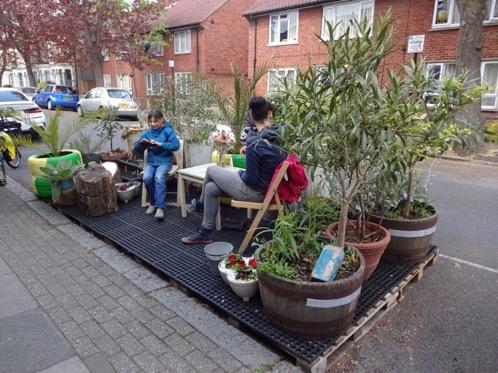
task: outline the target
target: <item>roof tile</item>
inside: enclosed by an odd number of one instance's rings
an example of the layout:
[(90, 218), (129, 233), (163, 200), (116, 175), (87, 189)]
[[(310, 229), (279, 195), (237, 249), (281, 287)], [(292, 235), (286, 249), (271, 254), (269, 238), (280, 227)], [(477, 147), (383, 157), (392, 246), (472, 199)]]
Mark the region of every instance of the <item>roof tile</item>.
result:
[(330, 0), (258, 0), (255, 5), (248, 9), (244, 14), (244, 16), (251, 16), (265, 14), (277, 11), (303, 7), (316, 5), (328, 2), (333, 2)]
[(214, 12), (225, 3), (229, 0), (180, 0), (171, 2), (171, 6), (167, 9), (166, 22), (168, 28), (177, 28), (195, 25), (200, 23)]

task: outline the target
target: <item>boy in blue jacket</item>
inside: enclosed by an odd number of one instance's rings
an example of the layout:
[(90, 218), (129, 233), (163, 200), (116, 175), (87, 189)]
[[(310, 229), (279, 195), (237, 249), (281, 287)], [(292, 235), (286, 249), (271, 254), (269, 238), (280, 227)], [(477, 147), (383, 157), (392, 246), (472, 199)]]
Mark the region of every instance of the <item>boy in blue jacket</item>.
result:
[(148, 129), (141, 134), (134, 145), (134, 151), (138, 153), (143, 153), (147, 148), (147, 163), (144, 168), (143, 180), (149, 197), (150, 205), (145, 212), (152, 215), (155, 211), (155, 218), (159, 220), (164, 220), (164, 211), (166, 200), (166, 179), (167, 175), (171, 169), (173, 161), (173, 152), (180, 148), (180, 144), (178, 139), (171, 124), (167, 123), (161, 111), (157, 110), (152, 110), (148, 116), (148, 121), (151, 128)]

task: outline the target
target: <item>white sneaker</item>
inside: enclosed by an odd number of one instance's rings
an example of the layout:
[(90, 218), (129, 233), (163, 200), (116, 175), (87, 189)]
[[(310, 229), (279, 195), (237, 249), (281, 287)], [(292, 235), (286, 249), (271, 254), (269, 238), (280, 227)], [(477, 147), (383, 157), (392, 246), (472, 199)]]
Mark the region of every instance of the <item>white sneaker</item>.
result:
[(163, 209), (159, 208), (158, 208), (156, 212), (155, 217), (156, 219), (160, 220), (164, 219), (164, 214)]
[(156, 207), (152, 205), (151, 205), (147, 208), (146, 213), (147, 214), (151, 215), (152, 214), (156, 211)]

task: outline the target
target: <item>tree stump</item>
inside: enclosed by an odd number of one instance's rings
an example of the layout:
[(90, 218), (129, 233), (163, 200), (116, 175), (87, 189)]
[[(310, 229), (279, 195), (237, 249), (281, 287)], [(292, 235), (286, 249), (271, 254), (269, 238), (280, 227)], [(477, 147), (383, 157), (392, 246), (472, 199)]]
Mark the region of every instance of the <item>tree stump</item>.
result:
[(75, 174), (74, 178), (76, 190), (78, 194), (78, 202), (80, 207), (87, 216), (101, 216), (114, 211), (118, 211), (117, 201), (117, 197), (112, 176), (110, 172), (105, 168), (98, 164), (90, 164), (87, 168)]

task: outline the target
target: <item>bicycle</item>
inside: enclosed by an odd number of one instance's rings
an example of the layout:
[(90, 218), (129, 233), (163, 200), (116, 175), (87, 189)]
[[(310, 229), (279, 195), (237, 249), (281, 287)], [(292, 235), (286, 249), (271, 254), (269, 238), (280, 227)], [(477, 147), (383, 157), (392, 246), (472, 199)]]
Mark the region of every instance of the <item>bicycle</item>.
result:
[(15, 144), (14, 140), (11, 135), (19, 134), (21, 130), (21, 123), (17, 120), (0, 116), (0, 186), (4, 186), (6, 182), (5, 162), (10, 167), (14, 169), (19, 167), (21, 155)]

